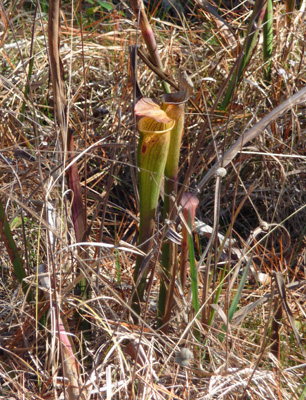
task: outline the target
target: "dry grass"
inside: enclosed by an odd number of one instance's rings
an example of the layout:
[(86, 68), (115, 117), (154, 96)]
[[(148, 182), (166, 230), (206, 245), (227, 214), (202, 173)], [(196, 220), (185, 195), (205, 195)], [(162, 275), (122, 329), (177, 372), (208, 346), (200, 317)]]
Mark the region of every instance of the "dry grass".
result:
[[(65, 161), (53, 115), (53, 101), (49, 73), (46, 32), (47, 16), (38, 12), (34, 26), (34, 12), (19, 2), (14, 10), (9, 1), (4, 4), (1, 28), (0, 115), (1, 123), (0, 194), (14, 237), (24, 261), (27, 278), (37, 296), (34, 304), (28, 304), (17, 282), (5, 248), (1, 242), (0, 383), (0, 398), (29, 399), (64, 399), (61, 359), (54, 333), (54, 316), (60, 313), (73, 339), (83, 381), (91, 399), (299, 399), (305, 379), (305, 359), (295, 339), (287, 314), (283, 311), (278, 321), (275, 283), (271, 283), (272, 271), (281, 271), (286, 284), (299, 281), (301, 285), (287, 290), (287, 301), (305, 349), (305, 270), (306, 170), (305, 166), (306, 132), (305, 104), (294, 107), (269, 125), (259, 137), (247, 145), (228, 168), (220, 190), (211, 179), (199, 194), (200, 204), (197, 217), (209, 225), (213, 225), (215, 207), (215, 191), (219, 190), (218, 231), (235, 240), (229, 248), (215, 242), (210, 247), (199, 271), (210, 262), (213, 274), (208, 300), (212, 300), (219, 285), (223, 285), (218, 304), (226, 312), (238, 285), (237, 281), (233, 282), (232, 292), (228, 292), (231, 277), (242, 254), (247, 252), (257, 273), (250, 273), (239, 303), (241, 309), (261, 298), (265, 300), (252, 310), (246, 308), (245, 319), (234, 318), (224, 339), (220, 341), (223, 321), (221, 312), (217, 312), (211, 327), (200, 325), (201, 343), (194, 336), (194, 317), (189, 293), (182, 294), (177, 286), (170, 330), (167, 336), (155, 329), (156, 304), (159, 284), (158, 273), (154, 279), (141, 326), (135, 326), (130, 318), (129, 305), (137, 239), (138, 206), (135, 149), (137, 138), (132, 111), (132, 83), (128, 55), (129, 46), (142, 42), (136, 31), (136, 22), (122, 4), (88, 18), (84, 7), (81, 32), (79, 8), (64, 4), (62, 18), (61, 56), (66, 74), (69, 126), (74, 130), (91, 246), (84, 246), (88, 262), (82, 262), (82, 271), (91, 286), (91, 299), (83, 300), (73, 290), (79, 277), (75, 239), (63, 166)], [(180, 183), (194, 188), (216, 160), (216, 152), (222, 153), (247, 130), (278, 105), (305, 85), (305, 16), (287, 28), (283, 2), (275, 2), (275, 23), (272, 83), (263, 82), (262, 50), (259, 44), (229, 111), (211, 113), (216, 97), (235, 61), (237, 55), (228, 40), (207, 22), (208, 15), (195, 8), (192, 18), (179, 23), (152, 19), (166, 73), (173, 78), (179, 66), (191, 74), (195, 87), (193, 99), (203, 112), (200, 116), (191, 105), (187, 106), (186, 128), (181, 154)], [(140, 59), (138, 65), (140, 87), (146, 97), (160, 97), (162, 93), (158, 79)], [(237, 32), (246, 29), (247, 6), (229, 14), (227, 19)], [(187, 366), (178, 364), (178, 351), (183, 348), (191, 349), (194, 357)], [(53, 290), (45, 288), (36, 272), (40, 264), (51, 277)], [(207, 244), (207, 236), (196, 235), (196, 252), (198, 261)], [(90, 333), (82, 331), (78, 315), (90, 322)], [(258, 227), (265, 220), (274, 231), (270, 234)], [(27, 80), (32, 45), (34, 69)], [(261, 271), (268, 283), (262, 284), (255, 279)], [(228, 268), (224, 281), (220, 281), (223, 268)], [(184, 182), (187, 170), (191, 172), (190, 181)], [(23, 95), (28, 82), (31, 94)], [(278, 323), (278, 335), (274, 336), (276, 319)], [(202, 271), (198, 282), (202, 291)]]

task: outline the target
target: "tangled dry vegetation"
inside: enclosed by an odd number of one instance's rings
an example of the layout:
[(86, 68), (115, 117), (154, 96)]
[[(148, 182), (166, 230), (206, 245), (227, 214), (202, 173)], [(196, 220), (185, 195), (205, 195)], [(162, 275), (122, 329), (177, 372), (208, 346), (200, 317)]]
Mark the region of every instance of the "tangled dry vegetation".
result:
[[(208, 327), (194, 317), (189, 283), (184, 294), (177, 285), (169, 331), (164, 335), (155, 325), (159, 277), (159, 249), (162, 237), (156, 236), (156, 270), (140, 323), (135, 325), (129, 313), (137, 243), (138, 209), (136, 156), (137, 134), (133, 112), (133, 72), (129, 58), (129, 47), (142, 42), (132, 11), (124, 1), (108, 9), (89, 3), (62, 2), (60, 56), (64, 65), (69, 124), (72, 130), (87, 220), (88, 245), (83, 245), (81, 263), (72, 220), (70, 195), (63, 170), (72, 159), (63, 150), (58, 129), (54, 121), (53, 93), (49, 69), (47, 31), (48, 16), (45, 2), (37, 9), (22, 1), (1, 3), (0, 94), (1, 142), (0, 163), (1, 177), (0, 198), (27, 275), (25, 279), (35, 296), (29, 302), (17, 281), (6, 246), (1, 241), (0, 380), (0, 398), (23, 399), (44, 399), (71, 398), (57, 334), (60, 316), (74, 346), (83, 399), (305, 399), (306, 293), (305, 278), (306, 163), (306, 114), (305, 101), (290, 107), (265, 127), (261, 134), (246, 144), (227, 167), (227, 173), (218, 187), (213, 177), (197, 193), (200, 201), (194, 237), (196, 260), (207, 250), (199, 269), (199, 289), (202, 294), (205, 268), (211, 266), (211, 279), (206, 314), (215, 316)], [(215, 107), (219, 91), (224, 85), (237, 57), (237, 40), (246, 29), (251, 10), (249, 3), (223, 14), (235, 33), (221, 31), (210, 14), (194, 6), (180, 20), (160, 19), (154, 9), (151, 20), (166, 75), (175, 80), (179, 67), (188, 72), (194, 84), (193, 99), (199, 109), (188, 103), (179, 174), (180, 188), (195, 189), (219, 157), (254, 125), (305, 86), (305, 13), (296, 9), (289, 25), (283, 2), (274, 1), (272, 81), (264, 81), (261, 37), (232, 102), (226, 112)], [(145, 97), (160, 98), (162, 93), (159, 77), (138, 57), (137, 71), (139, 87)], [(229, 323), (228, 312), (248, 261), (251, 268), (239, 298), (238, 308)], [(90, 287), (90, 298), (81, 298), (76, 285), (85, 276)], [(219, 234), (211, 241), (212, 231)]]

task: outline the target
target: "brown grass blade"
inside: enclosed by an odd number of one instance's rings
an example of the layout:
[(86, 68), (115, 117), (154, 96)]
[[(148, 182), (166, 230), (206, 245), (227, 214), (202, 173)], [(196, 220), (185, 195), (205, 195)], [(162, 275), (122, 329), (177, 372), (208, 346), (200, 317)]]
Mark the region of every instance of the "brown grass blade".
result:
[(233, 51), (237, 46), (237, 42), (233, 28), (219, 15), (217, 10), (216, 7), (212, 6), (207, 0), (196, 0), (196, 2), (199, 6), (201, 8), (205, 11), (210, 14), (213, 21), (213, 22), (230, 47), (231, 47)]
[[(243, 307), (235, 313), (232, 319), (232, 324), (237, 325), (238, 325), (243, 321), (245, 317), (255, 310), (259, 305), (264, 304), (270, 299), (272, 294), (271, 293), (267, 293), (254, 302), (247, 305)], [(286, 290), (291, 290), (296, 289), (306, 284), (306, 280), (301, 280), (303, 281), (297, 281), (286, 285)]]
[(51, 75), (53, 87), (54, 103), (57, 121), (59, 127), (61, 132), (63, 147), (67, 140), (66, 133), (67, 128), (66, 113), (66, 101), (64, 77), (64, 71), (62, 62), (60, 56), (60, 18), (61, 0), (55, 0), (49, 2), (49, 11), (48, 34), (49, 51)]
[(306, 87), (305, 87), (299, 91), (292, 96), (277, 107), (268, 114), (260, 121), (244, 134), (231, 146), (220, 160), (220, 161), (216, 163), (202, 179), (197, 186), (200, 191), (210, 179), (214, 176), (216, 172), (219, 167), (226, 167), (234, 158), (241, 150), (243, 146), (258, 136), (263, 132), (267, 125), (273, 121), (289, 109), (305, 101), (306, 99)]
[[(54, 326), (51, 330), (53, 332), (57, 332), (57, 336), (59, 343), (61, 354), (61, 358), (64, 378), (68, 379), (67, 391), (69, 400), (84, 399), (86, 398), (85, 389), (83, 391), (83, 386), (82, 381), (80, 375), (80, 371), (78, 362), (74, 354), (73, 348), (71, 343), (63, 321), (60, 315), (59, 316), (56, 311), (54, 314), (54, 319), (52, 319)], [(50, 292), (52, 290), (51, 286), (51, 282), (50, 278), (48, 274), (45, 270), (44, 265), (40, 265), (39, 268), (38, 274), (40, 285)]]
[[(68, 186), (71, 190), (73, 194), (72, 205), (72, 215), (75, 232), (77, 242), (81, 242), (86, 240), (86, 222), (84, 204), (83, 206), (82, 189), (80, 183), (79, 173), (77, 163), (72, 163), (72, 164), (67, 173), (68, 182)], [(74, 141), (72, 135), (69, 129), (68, 134), (68, 150), (69, 154), (74, 155)]]
[[(49, 13), (48, 32), (49, 51), (51, 74), (53, 87), (54, 105), (57, 122), (62, 136), (62, 146), (65, 152), (66, 150), (66, 145), (70, 155), (74, 155), (74, 144), (72, 136), (72, 132), (67, 133), (66, 98), (64, 75), (64, 70), (60, 55), (60, 20), (61, 0), (50, 1)], [(78, 164), (73, 163), (68, 171), (68, 185), (73, 194), (72, 205), (72, 213), (77, 242), (85, 239), (86, 224), (85, 213), (82, 197), (82, 193), (77, 165)]]
[(280, 297), (288, 319), (295, 337), (296, 341), (297, 342), (304, 357), (306, 360), (306, 352), (301, 341), (299, 332), (298, 331), (295, 325), (295, 323), (293, 315), (287, 301), (286, 290), (284, 280), (281, 272), (274, 272), (274, 276), (276, 284), (276, 287)]
[[(59, 337), (61, 349), (62, 362), (63, 370), (65, 378), (67, 378), (69, 382), (67, 389), (69, 400), (86, 399), (86, 395), (82, 389), (82, 386), (78, 362), (75, 357), (68, 337), (63, 322), (60, 317), (58, 322), (59, 330)], [(57, 324), (57, 320), (55, 320), (56, 326)]]

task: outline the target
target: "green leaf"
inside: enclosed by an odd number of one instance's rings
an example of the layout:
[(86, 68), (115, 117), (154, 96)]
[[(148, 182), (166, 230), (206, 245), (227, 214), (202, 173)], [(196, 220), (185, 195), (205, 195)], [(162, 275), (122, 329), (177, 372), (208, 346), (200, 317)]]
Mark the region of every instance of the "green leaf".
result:
[(198, 286), (198, 274), (196, 268), (195, 258), (194, 249), (193, 239), (191, 235), (188, 235), (189, 254), (190, 256), (190, 270), (191, 280), (192, 298), (194, 310), (196, 314), (198, 314), (200, 306), (199, 307)]
[[(28, 293), (28, 286), (23, 278), (26, 278), (26, 273), (24, 269), (23, 262), (19, 254), (18, 249), (13, 238), (9, 224), (7, 220), (4, 208), (2, 203), (0, 199), (0, 239), (4, 244), (6, 248), (7, 253), (13, 265), (14, 271), (20, 284), (21, 284), (24, 293)], [(27, 298), (28, 301), (32, 300), (32, 294), (33, 293), (29, 292)]]
[[(22, 219), (19, 215), (17, 218), (16, 216), (10, 224), (10, 228), (12, 232), (15, 228), (17, 228), (22, 225)], [(24, 222), (27, 222), (28, 220), (28, 218), (24, 217)]]
[[(240, 300), (243, 288), (244, 288), (247, 277), (252, 259), (250, 258), (243, 272), (243, 274), (236, 293), (230, 307), (228, 314), (228, 322), (230, 323), (236, 310)], [(221, 343), (224, 339), (224, 334), (220, 332), (219, 337)], [(226, 327), (224, 323), (222, 326), (222, 330), (226, 332)]]
[[(198, 285), (198, 274), (196, 266), (194, 248), (193, 238), (192, 235), (188, 235), (189, 256), (190, 256), (189, 262), (190, 264), (191, 288), (192, 292), (192, 297), (193, 307), (196, 315), (199, 317), (199, 310), (200, 308), (199, 299), (198, 292), (199, 294)], [(196, 339), (197, 339), (199, 343), (201, 339), (200, 335), (200, 332), (197, 327), (194, 327), (194, 335)], [(190, 214), (189, 217), (189, 226), (191, 230), (192, 228), (192, 223), (191, 225)]]
[(106, 9), (107, 11), (111, 11), (113, 9), (113, 5), (107, 2), (103, 1), (98, 1), (99, 6), (102, 8)]

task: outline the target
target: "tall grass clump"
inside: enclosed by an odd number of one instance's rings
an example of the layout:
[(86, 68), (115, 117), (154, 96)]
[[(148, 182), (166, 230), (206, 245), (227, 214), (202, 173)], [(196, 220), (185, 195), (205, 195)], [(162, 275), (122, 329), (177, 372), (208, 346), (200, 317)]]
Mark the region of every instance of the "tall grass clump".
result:
[(0, 267), (1, 302), (0, 317), (0, 397), (10, 399), (170, 399), (303, 399), (305, 395), (305, 265), (305, 100), (305, 2), (277, 1), (231, 2), (225, 0), (219, 3), (197, 2), (154, 2), (24, 2), (1, 2), (0, 125)]

